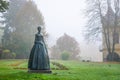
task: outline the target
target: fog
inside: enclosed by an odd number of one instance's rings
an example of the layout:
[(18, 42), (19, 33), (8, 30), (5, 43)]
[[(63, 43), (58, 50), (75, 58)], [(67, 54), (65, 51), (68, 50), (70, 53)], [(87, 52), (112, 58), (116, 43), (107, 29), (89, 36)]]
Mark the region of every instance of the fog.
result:
[(89, 43), (89, 44), (85, 42), (88, 40), (85, 40), (83, 35), (86, 22), (86, 18), (88, 18), (83, 14), (85, 13), (86, 5), (85, 0), (35, 0), (36, 3), (38, 7), (42, 13), (42, 14), (44, 17), (46, 28), (46, 29), (49, 34), (49, 41), (48, 39), (49, 46), (50, 46), (54, 45), (56, 40), (65, 33), (66, 33), (71, 36), (73, 37), (79, 42), (81, 51), (80, 56), (83, 58), (89, 58), (93, 61), (102, 61), (102, 54), (103, 53), (99, 52), (99, 48), (100, 44)]
[[(38, 17), (36, 6), (35, 4), (35, 7), (33, 2), (33, 7), (28, 6), (30, 5), (32, 6), (31, 2), (29, 5), (29, 3), (24, 5), (25, 1), (26, 0), (21, 1), (21, 3), (17, 4), (19, 1), (10, 0), (13, 2), (10, 6), (10, 9), (8, 9), (8, 13), (10, 13), (6, 15), (9, 16), (8, 21), (9, 26), (13, 27), (14, 30), (14, 26), (16, 26), (16, 30), (15, 30), (14, 34), (18, 35), (16, 36), (12, 35), (15, 37), (12, 39), (16, 39), (17, 42), (18, 41), (17, 38), (21, 37), (20, 41), (25, 41), (26, 45), (26, 46), (24, 49), (23, 46), (24, 45), (19, 46), (20, 51), (19, 51), (16, 49), (15, 48), (20, 44), (13, 45), (11, 46), (15, 47), (13, 49), (17, 52), (15, 53), (24, 53), (22, 54), (27, 53), (26, 57), (27, 56), (28, 57), (29, 52), (34, 42), (34, 34), (35, 34), (37, 30), (36, 29), (38, 25), (42, 25), (45, 26), (46, 30), (46, 31), (49, 35), (48, 40), (48, 44), (49, 48), (54, 45), (55, 45), (57, 39), (62, 36), (63, 36), (65, 32), (68, 35), (76, 39), (80, 46), (80, 58), (83, 59), (89, 59), (92, 61), (102, 61), (102, 54), (99, 50), (100, 43), (91, 43), (91, 41), (88, 45), (87, 41), (89, 40), (85, 40), (84, 37), (85, 26), (87, 23), (87, 16), (85, 16), (85, 12), (86, 6), (85, 0), (34, 0), (37, 5), (37, 6), (40, 11), (40, 16)], [(24, 50), (26, 52), (19, 52), (21, 51), (22, 47)], [(32, 12), (36, 11), (36, 14)], [(7, 38), (5, 36), (5, 38), (7, 42)], [(15, 17), (13, 18), (14, 15), (12, 14), (15, 14)], [(26, 27), (27, 29), (27, 30), (23, 28)], [(29, 28), (30, 25), (32, 29)], [(15, 41), (13, 41), (13, 44), (14, 44)], [(11, 47), (7, 48), (10, 49), (11, 49)], [(28, 18), (24, 18), (26, 17), (30, 17)], [(30, 22), (29, 19), (30, 18), (31, 18)], [(11, 26), (11, 22), (12, 20), (12, 24)], [(17, 3), (14, 5), (12, 4)], [(3, 19), (1, 18), (0, 18), (1, 20)], [(24, 26), (22, 25), (23, 23), (24, 25)], [(9, 46), (11, 45), (6, 45)], [(44, 23), (45, 21), (45, 25)], [(22, 34), (21, 32), (22, 30)], [(32, 14), (29, 14), (30, 13)], [(5, 32), (4, 33), (5, 35)], [(2, 36), (1, 37), (2, 39)]]

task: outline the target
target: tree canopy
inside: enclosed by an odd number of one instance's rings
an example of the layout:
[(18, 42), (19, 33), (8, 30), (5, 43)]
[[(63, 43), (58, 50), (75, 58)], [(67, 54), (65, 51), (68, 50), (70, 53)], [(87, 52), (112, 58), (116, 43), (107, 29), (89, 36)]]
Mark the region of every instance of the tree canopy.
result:
[[(70, 59), (77, 59), (78, 54), (79, 56), (80, 50), (79, 43), (72, 37), (66, 34), (64, 34), (64, 35), (57, 39), (56, 46), (55, 44), (52, 48), (52, 53), (54, 54), (53, 57), (56, 53), (56, 55), (62, 55), (60, 54), (66, 51), (69, 52), (70, 56)], [(58, 56), (54, 56), (57, 57), (58, 59)]]
[[(20, 53), (21, 56), (21, 53), (29, 54), (29, 52), (34, 42), (35, 33), (37, 32), (37, 27), (40, 25), (42, 25), (42, 28), (46, 27), (44, 25), (44, 19), (42, 15), (38, 9), (37, 8), (36, 4), (32, 1), (27, 1), (29, 2), (26, 2), (24, 6), (18, 11), (14, 19), (14, 25), (15, 29), (12, 34), (13, 41), (14, 39), (16, 43), (17, 42), (15, 46), (19, 45), (20, 46), (16, 47), (16, 51), (19, 51)], [(43, 31), (45, 31), (44, 29)], [(22, 41), (22, 45), (21, 43)]]
[(5, 21), (3, 21), (5, 25), (3, 39), (3, 47), (8, 49), (11, 50), (11, 51), (16, 53), (16, 57), (19, 58), (26, 58), (28, 57), (32, 46), (34, 42), (35, 33), (37, 32), (37, 28), (40, 24), (42, 27), (42, 32), (45, 37), (47, 33), (46, 33), (45, 29), (44, 16), (43, 18), (42, 14), (34, 2), (35, 1), (28, 0), (30, 1), (24, 0), (10, 0), (10, 4), (9, 9), (4, 15), (5, 19)]

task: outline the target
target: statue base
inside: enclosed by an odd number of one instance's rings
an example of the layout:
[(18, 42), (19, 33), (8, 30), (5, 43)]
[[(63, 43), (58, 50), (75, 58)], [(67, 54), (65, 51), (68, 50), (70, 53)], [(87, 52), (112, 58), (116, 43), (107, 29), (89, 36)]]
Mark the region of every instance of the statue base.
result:
[(50, 70), (28, 70), (28, 73), (52, 73), (52, 71)]

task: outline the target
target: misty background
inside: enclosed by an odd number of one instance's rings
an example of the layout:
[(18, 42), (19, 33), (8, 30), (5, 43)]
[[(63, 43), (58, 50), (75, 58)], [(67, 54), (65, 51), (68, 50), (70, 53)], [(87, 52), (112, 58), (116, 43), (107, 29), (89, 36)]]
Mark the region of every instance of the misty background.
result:
[[(7, 12), (2, 15), (5, 17), (5, 21), (4, 22), (4, 18), (2, 18), (1, 17), (1, 22), (2, 20), (3, 19), (3, 23), (5, 22), (5, 23), (4, 27), (5, 25), (4, 32), (1, 27), (1, 35), (2, 43), (4, 50), (3, 52), (12, 52), (13, 54), (17, 54), (17, 57), (22, 56), (20, 57), (24, 56), (24, 58), (28, 57), (29, 52), (33, 44), (35, 34), (37, 31), (36, 29), (38, 25), (42, 25), (43, 27), (43, 31), (42, 31), (44, 36), (47, 37), (47, 42), (48, 48), (50, 48), (55, 45), (57, 40), (62, 36), (64, 36), (64, 34), (66, 34), (70, 37), (75, 39), (78, 43), (80, 48), (80, 54), (79, 59), (84, 59), (94, 61), (102, 61), (102, 54), (99, 50), (99, 48), (101, 45), (98, 41), (97, 43), (93, 42), (88, 43), (88, 42), (89, 41), (84, 39), (85, 27), (87, 23), (87, 16), (85, 16), (86, 4), (85, 0), (37, 0), (31, 1), (33, 0), (27, 0), (28, 1), (27, 3), (26, 0), (25, 0), (18, 1), (20, 0), (10, 0), (10, 4), (9, 8)], [(51, 52), (49, 49), (49, 53)], [(25, 52), (26, 54), (26, 55), (24, 54)], [(5, 50), (8, 49), (10, 50)]]
[(102, 61), (102, 54), (99, 50), (99, 46), (101, 46), (101, 44), (97, 43), (90, 43), (92, 42), (88, 43), (87, 44), (87, 40), (84, 39), (84, 30), (87, 18), (87, 16), (85, 16), (86, 3), (85, 0), (49, 0), (51, 1), (47, 0), (35, 0), (36, 3), (38, 7), (42, 13), (44, 17), (47, 32), (49, 33), (49, 38), (48, 42), (49, 46), (53, 45), (60, 36), (64, 35), (64, 33), (66, 33), (71, 36), (75, 38), (79, 43), (81, 52), (80, 51), (80, 56), (84, 59), (90, 58), (93, 61)]

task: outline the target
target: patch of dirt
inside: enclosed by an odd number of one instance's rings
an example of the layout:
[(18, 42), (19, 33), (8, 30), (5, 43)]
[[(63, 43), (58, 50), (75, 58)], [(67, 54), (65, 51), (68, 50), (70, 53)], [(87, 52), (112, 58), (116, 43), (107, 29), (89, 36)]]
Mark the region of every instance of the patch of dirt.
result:
[(9, 65), (10, 66), (18, 66), (23, 63), (24, 63), (24, 61), (20, 61)]
[(24, 68), (16, 67), (12, 69), (16, 69), (25, 70), (28, 70), (28, 68)]

